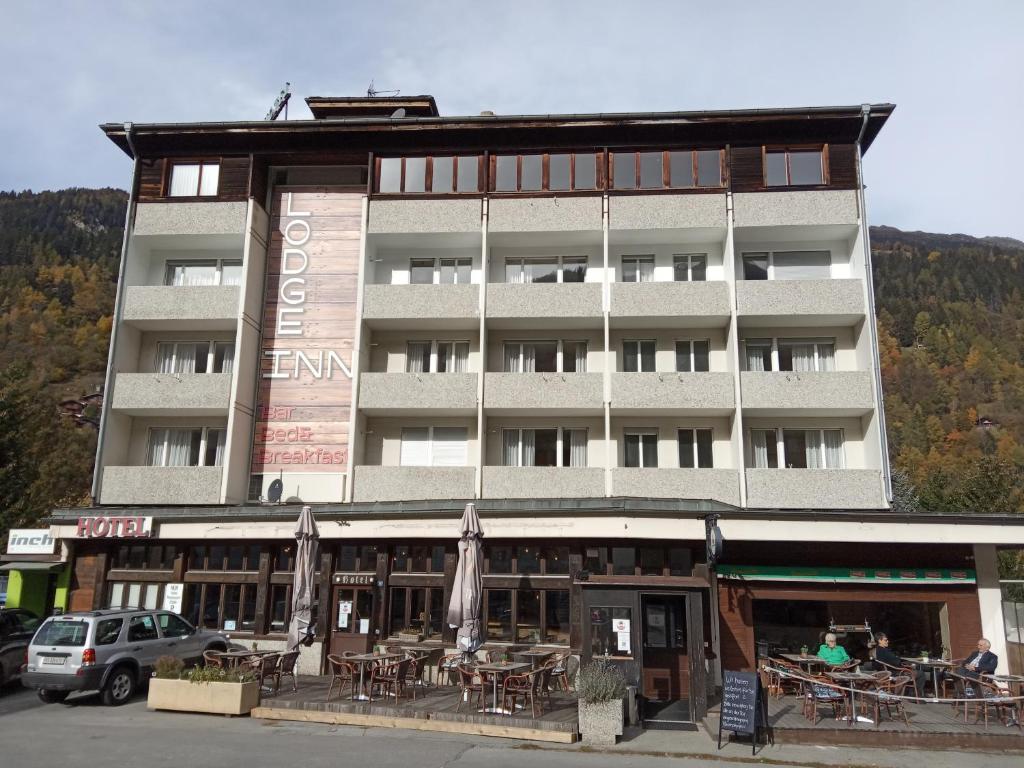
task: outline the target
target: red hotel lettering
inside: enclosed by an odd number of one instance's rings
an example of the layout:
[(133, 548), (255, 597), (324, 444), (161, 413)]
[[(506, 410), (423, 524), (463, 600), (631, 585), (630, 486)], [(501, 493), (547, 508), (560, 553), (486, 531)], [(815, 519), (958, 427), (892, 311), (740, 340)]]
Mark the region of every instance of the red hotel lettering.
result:
[(78, 519), (77, 528), (77, 537), (82, 538), (110, 538), (122, 537), (131, 538), (146, 537), (150, 535), (145, 529), (144, 517), (84, 517)]
[(286, 429), (278, 429), (268, 428), (263, 431), (263, 442), (311, 442), (313, 435), (311, 427), (293, 427)]

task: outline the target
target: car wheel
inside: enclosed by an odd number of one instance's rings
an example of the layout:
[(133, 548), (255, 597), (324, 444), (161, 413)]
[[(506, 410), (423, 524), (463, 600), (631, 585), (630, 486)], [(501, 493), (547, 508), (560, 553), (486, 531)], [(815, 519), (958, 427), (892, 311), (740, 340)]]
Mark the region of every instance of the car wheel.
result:
[(102, 691), (102, 702), (108, 706), (119, 706), (130, 700), (136, 689), (136, 681), (134, 671), (129, 666), (122, 666), (114, 669), (111, 673)]
[(43, 702), (48, 704), (53, 703), (61, 703), (65, 701), (69, 695), (69, 692), (64, 691), (45, 690), (41, 689), (37, 691), (38, 698)]

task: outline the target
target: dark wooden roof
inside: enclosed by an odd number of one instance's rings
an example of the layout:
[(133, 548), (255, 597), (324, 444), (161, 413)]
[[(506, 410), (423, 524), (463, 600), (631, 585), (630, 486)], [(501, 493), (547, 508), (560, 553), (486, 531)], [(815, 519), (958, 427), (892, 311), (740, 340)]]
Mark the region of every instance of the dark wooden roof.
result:
[(403, 109), (407, 117), (438, 117), (439, 113), (433, 97), (429, 95), (422, 96), (358, 97), (331, 97), (309, 96), (305, 100), (315, 119), (363, 117), (390, 117), (399, 109)]

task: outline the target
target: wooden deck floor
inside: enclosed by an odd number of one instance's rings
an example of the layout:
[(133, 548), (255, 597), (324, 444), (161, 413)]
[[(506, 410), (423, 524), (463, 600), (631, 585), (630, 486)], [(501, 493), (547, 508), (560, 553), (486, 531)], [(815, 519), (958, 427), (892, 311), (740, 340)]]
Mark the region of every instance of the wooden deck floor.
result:
[(459, 704), (461, 694), (457, 688), (448, 686), (429, 686), (417, 691), (417, 699), (403, 697), (398, 703), (392, 699), (378, 699), (371, 702), (352, 701), (347, 696), (339, 698), (336, 692), (329, 703), (326, 699), (330, 677), (302, 677), (299, 682), (299, 691), (293, 692), (286, 686), (276, 695), (263, 697), (260, 706), (251, 713), (257, 718), (383, 727), (394, 727), (570, 743), (578, 738), (577, 700), (572, 693), (553, 693), (550, 710), (545, 704), (543, 713), (535, 719), (528, 709), (511, 715), (479, 713), (476, 700)]

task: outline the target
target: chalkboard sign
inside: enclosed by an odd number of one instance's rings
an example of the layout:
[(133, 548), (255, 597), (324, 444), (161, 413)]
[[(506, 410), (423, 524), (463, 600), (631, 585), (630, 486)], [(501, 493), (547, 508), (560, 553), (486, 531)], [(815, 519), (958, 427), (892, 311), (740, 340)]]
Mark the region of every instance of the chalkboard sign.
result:
[(721, 735), (723, 731), (730, 731), (734, 733), (751, 735), (756, 750), (757, 733), (766, 723), (765, 703), (760, 686), (758, 673), (723, 670), (723, 685), (719, 729), (719, 748), (721, 748)]

